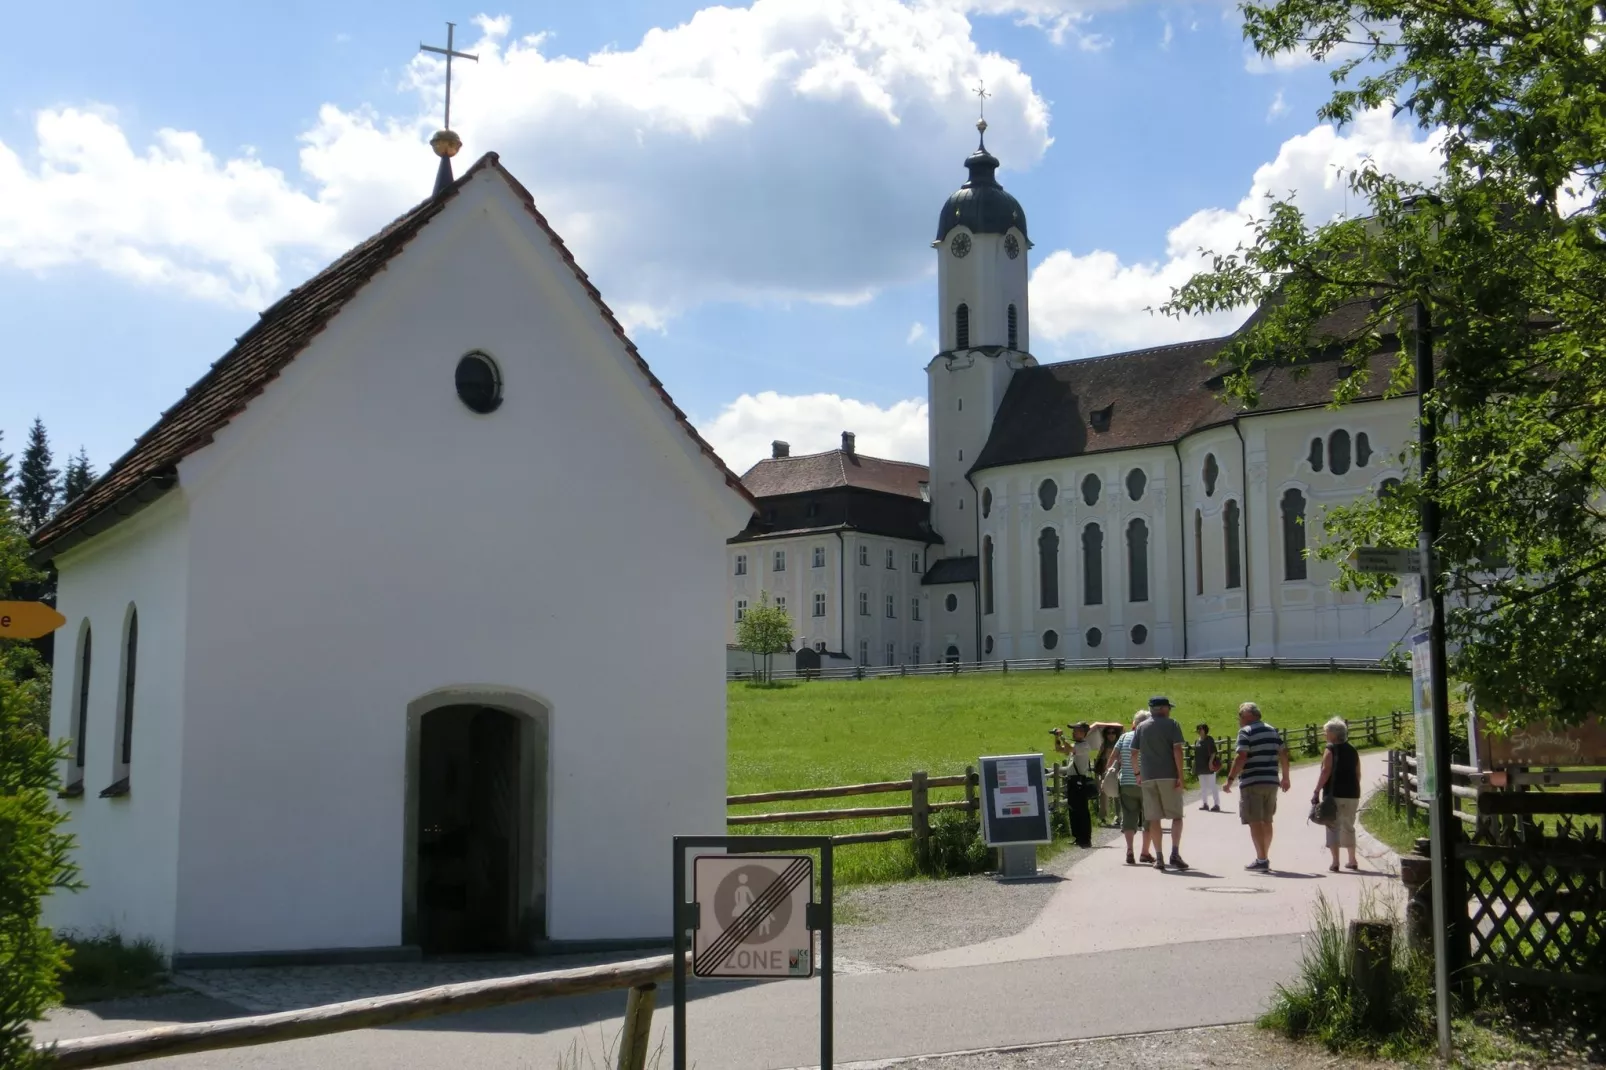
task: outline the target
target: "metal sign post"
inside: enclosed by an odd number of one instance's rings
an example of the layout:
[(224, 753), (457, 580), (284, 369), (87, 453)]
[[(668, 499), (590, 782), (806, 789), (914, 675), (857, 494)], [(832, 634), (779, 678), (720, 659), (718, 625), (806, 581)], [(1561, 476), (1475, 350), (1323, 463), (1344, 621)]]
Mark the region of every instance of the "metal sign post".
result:
[[(833, 849), (830, 836), (678, 836), (673, 839), (674, 858), (673, 959), (673, 1070), (687, 1070), (686, 1005), (688, 931), (694, 934), (690, 942), (693, 975), (700, 979), (806, 979), (819, 972), (821, 1000), (820, 1070), (829, 1070), (833, 1062), (833, 963), (832, 959)], [(687, 853), (702, 849), (720, 852), (692, 856), (692, 901), (686, 901)], [(819, 850), (819, 901), (814, 901), (814, 859), (808, 855), (788, 852)], [(820, 941), (817, 956), (813, 945), (816, 932)]]
[(1032, 754), (985, 757), (979, 758), (983, 841), (987, 846), (999, 849), (1002, 857), (1000, 880), (1024, 879), (1037, 876), (1036, 845), (1052, 843), (1046, 794), (1043, 754)]

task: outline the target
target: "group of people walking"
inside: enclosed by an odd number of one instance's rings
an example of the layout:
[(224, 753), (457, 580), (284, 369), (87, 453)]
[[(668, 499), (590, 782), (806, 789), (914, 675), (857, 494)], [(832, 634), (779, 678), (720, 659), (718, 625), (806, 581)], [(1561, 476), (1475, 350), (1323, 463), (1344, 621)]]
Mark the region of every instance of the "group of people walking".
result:
[[(1096, 803), (1101, 821), (1118, 822), (1125, 836), (1127, 865), (1150, 865), (1159, 870), (1189, 868), (1181, 854), (1185, 784), (1184, 735), (1168, 697), (1154, 695), (1128, 726), (1113, 722), (1079, 722), (1069, 725), (1071, 737), (1054, 728), (1055, 750), (1068, 757), (1066, 796), (1072, 839), (1083, 848), (1092, 847), (1091, 805)], [(1288, 750), (1278, 730), (1264, 721), (1258, 705), (1246, 701), (1238, 709), (1239, 728), (1231, 761), (1221, 755), (1206, 723), (1197, 724), (1192, 770), (1200, 782), (1200, 811), (1221, 813), (1221, 796), (1239, 788), (1239, 819), (1248, 829), (1255, 853), (1246, 870), (1268, 872), (1278, 794), (1291, 790)], [(1347, 739), (1347, 724), (1336, 716), (1323, 727), (1328, 743), (1311, 805), (1334, 803), (1325, 837), (1332, 856), (1331, 872), (1340, 871), (1340, 850), (1348, 850), (1346, 868), (1357, 870), (1355, 824), (1360, 798), (1359, 755)], [(1164, 852), (1163, 834), (1169, 821), (1170, 854)]]

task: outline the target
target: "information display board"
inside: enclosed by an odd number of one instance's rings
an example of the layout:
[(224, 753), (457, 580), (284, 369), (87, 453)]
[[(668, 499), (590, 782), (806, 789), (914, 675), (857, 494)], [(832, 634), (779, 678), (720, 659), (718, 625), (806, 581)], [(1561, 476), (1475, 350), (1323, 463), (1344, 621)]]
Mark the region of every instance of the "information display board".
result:
[(1052, 843), (1047, 801), (1043, 754), (1035, 754), (983, 757), (979, 758), (983, 841), (989, 847)]
[(1434, 798), (1437, 786), (1437, 771), (1433, 758), (1434, 721), (1432, 707), (1431, 671), (1429, 634), (1424, 632), (1413, 636), (1412, 643), (1413, 708), (1415, 720), (1418, 781), (1418, 795), (1424, 799)]

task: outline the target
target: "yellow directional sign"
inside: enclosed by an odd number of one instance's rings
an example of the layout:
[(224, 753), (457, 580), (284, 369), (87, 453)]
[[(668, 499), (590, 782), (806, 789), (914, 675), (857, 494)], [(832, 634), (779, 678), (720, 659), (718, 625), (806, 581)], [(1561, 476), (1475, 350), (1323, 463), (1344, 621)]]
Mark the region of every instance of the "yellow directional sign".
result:
[(41, 637), (54, 631), (66, 623), (66, 618), (49, 605), (39, 602), (0, 601), (0, 638), (28, 640)]

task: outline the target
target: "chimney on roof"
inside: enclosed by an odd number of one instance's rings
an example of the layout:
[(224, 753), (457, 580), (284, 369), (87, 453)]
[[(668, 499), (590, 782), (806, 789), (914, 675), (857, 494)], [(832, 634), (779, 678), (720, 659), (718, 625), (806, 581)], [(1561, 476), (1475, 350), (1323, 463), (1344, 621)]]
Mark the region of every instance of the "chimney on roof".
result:
[(855, 454), (855, 441), (856, 437), (853, 432), (844, 431), (841, 436), (841, 446), (842, 452), (851, 456)]
[(772, 443), (772, 458), (787, 458), (790, 454), (789, 442), (775, 439)]

